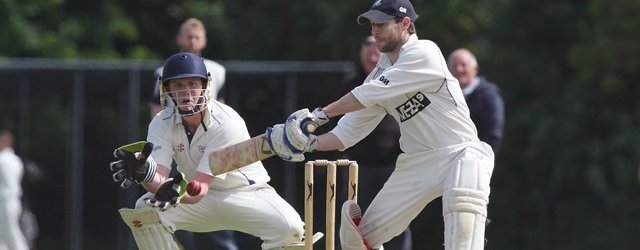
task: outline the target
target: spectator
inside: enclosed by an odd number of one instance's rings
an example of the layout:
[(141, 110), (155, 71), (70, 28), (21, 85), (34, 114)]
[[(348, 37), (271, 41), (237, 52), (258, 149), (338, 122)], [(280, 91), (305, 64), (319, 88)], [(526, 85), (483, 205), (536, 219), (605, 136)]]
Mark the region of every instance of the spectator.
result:
[[(176, 37), (176, 43), (181, 53), (182, 52), (189, 52), (202, 57), (202, 51), (206, 48), (207, 40), (205, 27), (201, 21), (195, 18), (189, 18), (181, 25)], [(225, 83), (226, 73), (226, 69), (221, 65), (214, 61), (203, 58), (208, 71), (211, 75), (213, 82), (213, 98), (224, 103), (224, 99), (218, 96), (218, 95)], [(162, 66), (156, 69), (154, 74), (155, 78), (154, 87), (149, 104), (152, 117), (160, 111), (159, 83), (158, 79), (162, 74)]]
[(19, 221), (22, 211), (21, 199), (22, 192), (21, 185), (21, 181), (24, 169), (23, 164), (19, 157), (14, 153), (13, 146), (13, 137), (10, 131), (4, 130), (0, 130), (0, 249), (23, 250), (28, 249), (27, 243), (19, 225)]
[(491, 146), (494, 152), (498, 152), (502, 144), (502, 140), (504, 121), (504, 106), (500, 91), (497, 85), (488, 81), (482, 76), (478, 75), (479, 68), (477, 60), (473, 54), (467, 49), (461, 48), (452, 52), (448, 59), (448, 66), (451, 72), (458, 80), (468, 106), (470, 110), (471, 119), (475, 124), (478, 132), (478, 136), (480, 140), (485, 142)]

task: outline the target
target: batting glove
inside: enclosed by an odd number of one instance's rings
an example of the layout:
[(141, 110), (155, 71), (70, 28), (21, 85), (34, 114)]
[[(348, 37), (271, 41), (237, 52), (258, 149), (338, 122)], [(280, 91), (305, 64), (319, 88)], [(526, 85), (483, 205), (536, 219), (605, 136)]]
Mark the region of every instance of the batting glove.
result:
[(312, 113), (312, 120), (320, 126), (324, 125), (325, 124), (329, 121), (329, 117), (325, 114), (321, 107), (317, 107)]
[(278, 124), (273, 127), (268, 127), (266, 131), (267, 135), (267, 140), (270, 146), (275, 153), (282, 159), (286, 161), (297, 162), (302, 162), (305, 158), (303, 152), (296, 150), (295, 153), (290, 146), (285, 143), (285, 124)]

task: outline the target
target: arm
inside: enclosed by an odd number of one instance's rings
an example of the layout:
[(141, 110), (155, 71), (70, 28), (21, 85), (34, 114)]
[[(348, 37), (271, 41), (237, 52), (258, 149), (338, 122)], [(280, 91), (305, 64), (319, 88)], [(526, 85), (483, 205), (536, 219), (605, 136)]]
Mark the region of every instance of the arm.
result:
[(182, 203), (189, 204), (194, 204), (198, 202), (208, 193), (209, 185), (213, 179), (213, 176), (208, 175), (201, 172), (197, 172), (194, 178), (194, 180), (200, 183), (201, 187), (201, 191), (198, 195), (194, 196), (189, 195), (188, 193), (184, 195), (184, 196), (181, 200)]
[[(154, 197), (145, 199), (145, 203), (150, 206), (158, 208), (162, 211), (165, 211), (170, 208), (176, 206), (180, 203), (193, 204), (199, 202), (208, 192), (209, 184), (213, 177), (198, 171), (194, 179), (199, 182), (201, 186), (201, 190), (197, 195), (193, 196), (189, 195), (186, 191), (187, 185), (188, 187), (187, 181), (182, 173), (170, 179), (168, 178), (164, 178), (166, 181), (159, 183), (162, 178), (155, 179), (146, 186), (150, 192), (154, 193)], [(165, 174), (169, 170), (165, 168)], [(155, 189), (155, 192), (151, 191)]]
[(165, 166), (158, 164), (157, 172), (152, 181), (145, 183), (142, 184), (145, 189), (149, 192), (154, 193), (156, 193), (159, 188), (166, 180), (169, 175), (169, 168)]
[(317, 137), (318, 142), (317, 143), (317, 150), (320, 151), (329, 151), (336, 150), (344, 148), (344, 147), (343, 143), (339, 140), (337, 136), (330, 132), (324, 134)]
[(365, 107), (357, 98), (356, 100), (355, 96), (350, 92), (338, 100), (330, 104), (322, 109), (327, 116), (329, 118), (341, 115), (358, 110), (365, 108)]

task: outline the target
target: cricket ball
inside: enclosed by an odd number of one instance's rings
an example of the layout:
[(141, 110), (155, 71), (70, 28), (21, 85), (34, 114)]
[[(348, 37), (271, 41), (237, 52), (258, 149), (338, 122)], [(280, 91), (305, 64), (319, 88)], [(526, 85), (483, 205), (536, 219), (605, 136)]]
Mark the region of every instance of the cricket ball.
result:
[(201, 186), (200, 182), (194, 180), (189, 182), (186, 189), (187, 193), (191, 196), (197, 196), (201, 191)]

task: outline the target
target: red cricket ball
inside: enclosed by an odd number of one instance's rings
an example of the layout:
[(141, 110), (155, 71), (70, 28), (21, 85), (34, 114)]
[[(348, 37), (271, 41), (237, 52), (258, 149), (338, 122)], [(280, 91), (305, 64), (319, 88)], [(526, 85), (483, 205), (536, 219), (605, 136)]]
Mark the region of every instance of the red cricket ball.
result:
[(199, 194), (201, 191), (201, 186), (200, 182), (194, 180), (189, 182), (186, 189), (187, 193), (191, 196), (195, 196)]

